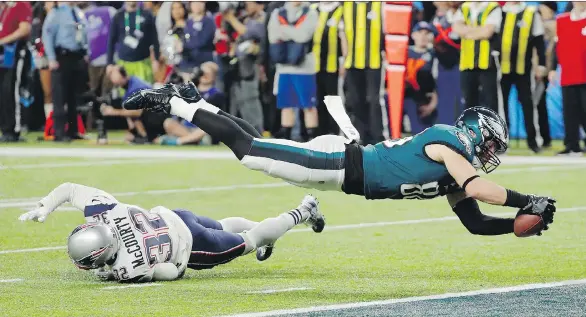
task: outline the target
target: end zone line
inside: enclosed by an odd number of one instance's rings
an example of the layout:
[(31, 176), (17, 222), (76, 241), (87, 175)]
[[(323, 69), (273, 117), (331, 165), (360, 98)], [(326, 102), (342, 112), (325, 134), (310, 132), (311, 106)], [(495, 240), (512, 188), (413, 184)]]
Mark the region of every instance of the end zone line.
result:
[[(354, 224), (326, 226), (323, 232), (337, 231), (341, 230), (365, 228), (399, 225), (417, 224), (424, 223), (449, 221), (458, 220), (458, 216), (446, 216), (446, 217), (406, 220), (387, 222), (364, 223)], [(51, 247), (46, 247), (26, 249), (8, 250), (0, 250), (0, 255), (5, 254), (47, 251), (65, 249), (67, 246), (55, 246)], [(558, 213), (584, 211), (586, 211), (586, 206), (561, 208), (556, 211)], [(294, 229), (287, 232), (287, 234), (302, 232), (309, 232), (313, 230), (310, 227), (305, 229)], [(514, 216), (515, 212), (507, 212), (505, 213), (489, 213), (493, 216)]]
[(287, 315), (294, 314), (311, 313), (325, 311), (339, 310), (368, 307), (373, 306), (382, 306), (405, 303), (443, 299), (465, 297), (490, 294), (496, 294), (539, 289), (576, 285), (582, 285), (586, 284), (586, 279), (570, 280), (557, 282), (529, 284), (508, 287), (484, 289), (472, 291), (456, 293), (449, 293), (425, 296), (420, 296), (385, 300), (377, 301), (340, 304), (302, 308), (270, 311), (265, 312), (230, 315), (226, 315), (221, 317), (261, 317)]

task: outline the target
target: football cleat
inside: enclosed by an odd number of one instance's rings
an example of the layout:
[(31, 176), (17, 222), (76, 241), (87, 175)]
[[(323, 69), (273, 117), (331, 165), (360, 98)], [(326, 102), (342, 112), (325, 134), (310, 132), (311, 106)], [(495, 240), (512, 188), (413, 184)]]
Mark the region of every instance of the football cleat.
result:
[(181, 97), (180, 93), (175, 85), (171, 84), (166, 84), (162, 87), (157, 89), (144, 89), (134, 93), (123, 102), (124, 109), (131, 110), (137, 110), (142, 109), (157, 112), (170, 113), (170, 107), (169, 102), (172, 97)]
[(181, 98), (182, 98), (189, 103), (194, 103), (202, 99), (200, 93), (193, 82), (188, 82), (177, 86), (177, 89)]
[(272, 254), (274, 247), (274, 243), (268, 245), (258, 248), (257, 247), (256, 256), (257, 260), (260, 261), (264, 261), (268, 259)]
[(312, 230), (317, 233), (322, 232), (325, 226), (325, 218), (319, 210), (319, 203), (316, 197), (310, 194), (306, 195), (298, 208), (308, 210), (310, 214), (309, 218), (305, 222), (306, 225), (311, 226)]

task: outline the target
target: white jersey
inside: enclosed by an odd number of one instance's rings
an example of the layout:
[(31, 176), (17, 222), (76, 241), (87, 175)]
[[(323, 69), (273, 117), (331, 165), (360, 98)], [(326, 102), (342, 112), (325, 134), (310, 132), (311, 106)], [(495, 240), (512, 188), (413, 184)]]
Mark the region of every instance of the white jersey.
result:
[[(92, 188), (91, 195), (83, 196), (84, 213), (87, 222), (101, 222), (112, 228), (116, 233), (119, 239), (119, 249), (114, 262), (109, 266), (115, 279), (121, 281), (134, 282), (156, 280), (154, 276), (157, 263), (172, 263), (178, 268), (179, 277), (183, 276), (190, 255), (192, 244), (191, 233), (183, 221), (173, 212), (163, 207), (156, 207), (148, 211), (137, 206), (120, 203), (111, 195), (103, 191)], [(74, 194), (91, 194), (83, 190), (79, 190)]]

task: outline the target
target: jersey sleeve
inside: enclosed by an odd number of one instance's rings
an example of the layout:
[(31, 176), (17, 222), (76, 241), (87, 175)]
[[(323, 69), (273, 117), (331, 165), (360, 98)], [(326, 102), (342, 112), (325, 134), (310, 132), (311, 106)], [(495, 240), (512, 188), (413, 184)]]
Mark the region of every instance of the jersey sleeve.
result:
[(435, 143), (444, 145), (450, 148), (464, 157), (468, 162), (472, 163), (475, 155), (474, 153), (475, 151), (472, 141), (459, 129), (453, 126), (443, 125), (436, 125), (431, 128), (435, 133), (434, 139), (436, 139), (430, 143)]

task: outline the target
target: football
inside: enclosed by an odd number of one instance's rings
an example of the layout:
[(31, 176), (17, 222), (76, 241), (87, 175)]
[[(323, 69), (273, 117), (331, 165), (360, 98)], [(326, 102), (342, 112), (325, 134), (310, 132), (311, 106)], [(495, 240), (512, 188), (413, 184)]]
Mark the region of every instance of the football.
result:
[(527, 237), (532, 236), (536, 234), (541, 231), (544, 227), (544, 223), (541, 217), (536, 215), (525, 214), (521, 214), (515, 218), (514, 225), (514, 232), (517, 237)]

